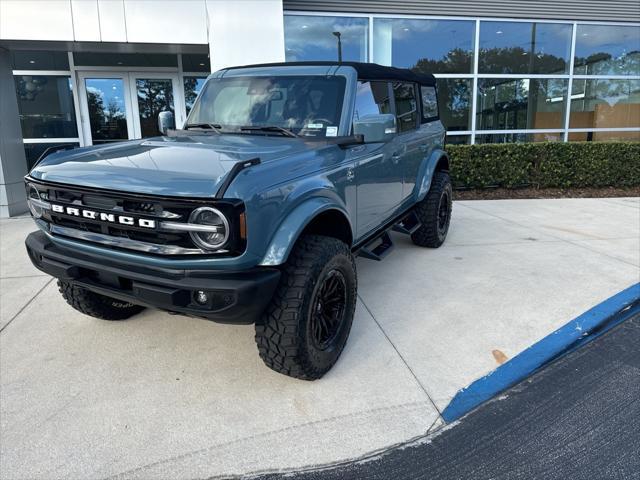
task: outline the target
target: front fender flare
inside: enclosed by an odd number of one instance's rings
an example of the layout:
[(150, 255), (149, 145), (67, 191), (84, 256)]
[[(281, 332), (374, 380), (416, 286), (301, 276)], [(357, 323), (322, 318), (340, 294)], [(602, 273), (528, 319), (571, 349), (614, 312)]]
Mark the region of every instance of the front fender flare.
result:
[(415, 191), (415, 201), (418, 202), (424, 199), (430, 188), (431, 182), (436, 168), (439, 161), (444, 157), (448, 159), (448, 156), (444, 150), (438, 148), (433, 151), (430, 156), (424, 159), (420, 167), (418, 174)]
[(337, 205), (328, 198), (317, 197), (306, 201), (296, 207), (285, 219), (280, 225), (271, 240), (267, 248), (264, 256), (259, 264), (261, 266), (274, 266), (283, 264), (287, 259), (297, 239), (308, 224), (318, 215), (323, 212), (330, 210), (338, 210), (349, 220), (347, 212), (341, 207)]

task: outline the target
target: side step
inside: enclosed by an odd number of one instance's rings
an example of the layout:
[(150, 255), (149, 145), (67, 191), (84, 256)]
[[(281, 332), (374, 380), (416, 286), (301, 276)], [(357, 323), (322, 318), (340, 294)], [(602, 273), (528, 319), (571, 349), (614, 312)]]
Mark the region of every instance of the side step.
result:
[[(380, 261), (392, 251), (393, 247), (393, 243), (387, 230), (385, 232), (368, 244), (363, 247), (358, 251), (358, 255), (373, 260)], [(373, 244), (375, 247), (371, 248)]]
[(402, 233), (407, 235), (411, 235), (417, 231), (422, 225), (414, 211), (412, 211), (399, 222), (392, 227), (392, 230), (396, 232)]

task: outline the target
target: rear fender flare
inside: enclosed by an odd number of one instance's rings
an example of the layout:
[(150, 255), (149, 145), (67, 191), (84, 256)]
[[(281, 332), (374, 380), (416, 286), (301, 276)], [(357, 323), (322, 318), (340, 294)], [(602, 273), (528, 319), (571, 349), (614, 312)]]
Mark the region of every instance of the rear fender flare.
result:
[(430, 188), (432, 179), (435, 171), (440, 160), (444, 158), (448, 161), (448, 156), (444, 150), (440, 149), (435, 149), (430, 156), (424, 159), (421, 165), (418, 173), (418, 177), (416, 182), (416, 186), (414, 191), (415, 201), (418, 202), (424, 199)]

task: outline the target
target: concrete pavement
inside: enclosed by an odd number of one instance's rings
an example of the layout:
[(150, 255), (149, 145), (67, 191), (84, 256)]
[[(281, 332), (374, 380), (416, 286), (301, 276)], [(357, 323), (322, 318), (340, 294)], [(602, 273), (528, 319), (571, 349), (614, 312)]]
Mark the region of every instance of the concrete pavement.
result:
[(398, 248), (381, 263), (359, 259), (359, 301), (351, 337), (338, 365), (322, 381), (307, 383), (280, 376), (263, 366), (257, 355), (251, 327), (221, 325), (149, 310), (126, 322), (106, 322), (86, 317), (66, 306), (52, 281), (30, 265), (21, 242), (34, 227), (30, 218), (5, 220), (0, 223), (0, 448), (0, 477), (5, 478), (193, 478), (297, 467), (351, 458), (423, 434), (441, 424), (439, 414), (458, 390), (597, 303), (640, 280), (640, 198), (455, 202), (450, 237), (440, 250), (419, 249), (403, 236), (393, 236)]

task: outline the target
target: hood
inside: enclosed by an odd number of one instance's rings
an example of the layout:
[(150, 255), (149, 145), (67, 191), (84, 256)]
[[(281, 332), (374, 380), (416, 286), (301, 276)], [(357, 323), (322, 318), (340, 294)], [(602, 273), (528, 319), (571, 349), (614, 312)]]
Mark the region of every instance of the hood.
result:
[(252, 135), (222, 135), (208, 134), (176, 137), (160, 137), (63, 151), (49, 155), (30, 172), (31, 177), (39, 180), (88, 187), (155, 195), (197, 197), (213, 196), (229, 171), (235, 163), (257, 157), (264, 163), (293, 155), (316, 148), (313, 144), (296, 138)]

